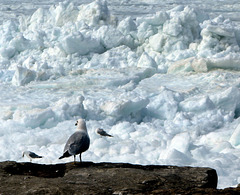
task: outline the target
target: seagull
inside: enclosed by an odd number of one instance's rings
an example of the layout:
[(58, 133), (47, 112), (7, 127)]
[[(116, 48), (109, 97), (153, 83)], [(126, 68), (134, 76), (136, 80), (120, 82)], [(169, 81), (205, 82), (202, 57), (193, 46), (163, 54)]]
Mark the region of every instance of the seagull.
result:
[(32, 161), (32, 159), (37, 158), (42, 158), (42, 156), (40, 156), (34, 153), (35, 152), (28, 151), (24, 151), (22, 157), (24, 157), (24, 155), (28, 157), (30, 160), (31, 163)]
[(102, 136), (104, 136), (113, 137), (113, 136), (107, 133), (105, 132), (107, 131), (102, 130), (104, 129), (98, 128), (96, 129), (96, 133)]
[(90, 139), (87, 130), (86, 124), (84, 120), (82, 119), (78, 119), (75, 125), (76, 127), (77, 125), (77, 131), (71, 135), (67, 141), (65, 146), (64, 148), (63, 155), (60, 157), (58, 158), (60, 159), (74, 155), (74, 164), (75, 162), (75, 157), (78, 153), (79, 154), (80, 160), (82, 163), (81, 154), (87, 150), (88, 150), (90, 143)]

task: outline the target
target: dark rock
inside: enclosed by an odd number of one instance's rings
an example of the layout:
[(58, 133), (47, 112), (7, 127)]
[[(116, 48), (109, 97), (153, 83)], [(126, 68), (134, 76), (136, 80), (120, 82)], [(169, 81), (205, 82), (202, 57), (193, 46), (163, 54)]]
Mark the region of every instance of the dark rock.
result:
[(73, 163), (50, 165), (27, 163), (19, 163), (8, 161), (0, 163), (0, 194), (84, 194), (166, 194), (209, 194), (240, 193), (240, 188), (231, 188), (223, 190), (217, 190), (217, 175), (215, 170), (210, 168), (188, 167), (164, 166), (149, 165), (147, 166), (136, 165), (120, 163), (96, 163), (88, 162), (73, 164)]
[(7, 173), (13, 175), (28, 175), (40, 177), (52, 178), (59, 177), (63, 177), (65, 173), (65, 167), (67, 167), (63, 164), (51, 165), (47, 165), (28, 163), (22, 163), (10, 162), (6, 162), (6, 164), (0, 165), (0, 168), (4, 170)]

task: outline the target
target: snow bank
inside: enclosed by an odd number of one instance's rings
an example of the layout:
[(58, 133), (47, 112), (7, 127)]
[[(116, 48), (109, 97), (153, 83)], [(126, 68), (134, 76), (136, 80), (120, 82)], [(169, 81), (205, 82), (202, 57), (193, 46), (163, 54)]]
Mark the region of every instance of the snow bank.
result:
[[(191, 72), (206, 72), (210, 70), (218, 68), (239, 70), (239, 40), (237, 35), (240, 30), (230, 21), (225, 19), (221, 16), (211, 20), (208, 19), (207, 15), (198, 10), (188, 7), (179, 6), (169, 11), (160, 11), (155, 14), (143, 17), (137, 17), (135, 20), (130, 17), (125, 18), (119, 22), (116, 17), (112, 16), (107, 6), (107, 2), (98, 0), (86, 5), (76, 6), (70, 1), (62, 2), (55, 6), (51, 6), (48, 10), (41, 8), (34, 12), (32, 16), (23, 16), (19, 18), (19, 23), (8, 21), (4, 22), (0, 27), (1, 36), (0, 60), (0, 64), (6, 64), (6, 59), (8, 62), (7, 69), (16, 71), (12, 81), (12, 85), (25, 85), (33, 81), (42, 81), (61, 76), (66, 75), (71, 71), (80, 67), (91, 68), (112, 66), (116, 63), (106, 62), (95, 62), (99, 55), (101, 59), (106, 59), (106, 55), (113, 49), (119, 48), (120, 53), (122, 48), (124, 52), (134, 53), (135, 57), (131, 61), (123, 62), (120, 67), (126, 66), (141, 67), (152, 66), (155, 70), (153, 72), (159, 71), (164, 73)], [(113, 56), (117, 59), (111, 59), (118, 62), (117, 56)], [(136, 48), (137, 52), (131, 50)]]
[[(23, 105), (21, 109), (17, 109), (12, 115), (13, 120), (33, 129), (38, 127), (43, 128), (50, 128), (54, 126), (61, 121), (68, 120), (75, 118), (84, 118), (86, 114), (86, 112), (84, 108), (83, 103), (84, 98), (82, 97), (78, 97), (71, 100), (72, 99), (67, 99), (65, 98), (61, 99), (52, 106), (48, 106), (47, 108), (38, 108), (33, 105)], [(71, 101), (75, 101), (71, 103), (70, 104)]]

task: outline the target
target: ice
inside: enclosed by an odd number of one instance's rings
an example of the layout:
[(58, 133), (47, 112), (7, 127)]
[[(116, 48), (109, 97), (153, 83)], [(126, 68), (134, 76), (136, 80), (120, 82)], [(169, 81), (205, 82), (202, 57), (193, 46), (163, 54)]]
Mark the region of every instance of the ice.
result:
[(189, 72), (194, 71), (193, 65), (194, 57), (190, 57), (192, 58), (189, 58), (177, 61), (172, 64), (170, 68), (169, 66), (168, 73), (172, 74), (171, 73), (185, 72)]
[(229, 140), (229, 141), (232, 145), (236, 147), (240, 144), (239, 139), (240, 141), (240, 126), (238, 125), (232, 134)]
[(36, 76), (36, 72), (22, 67), (17, 67), (14, 75), (12, 79), (12, 84), (15, 85), (19, 86), (27, 84), (32, 81), (35, 80)]
[(239, 100), (240, 96), (240, 92), (238, 88), (234, 87), (231, 87), (223, 91), (219, 94), (216, 94), (209, 97), (213, 100), (213, 101), (215, 105), (222, 108), (227, 111), (236, 111), (234, 110), (239, 109), (240, 104)]
[(169, 17), (168, 13), (163, 11), (161, 11), (157, 12), (155, 15), (144, 17), (138, 17), (136, 21), (139, 24), (143, 22), (145, 22), (151, 25), (156, 26), (163, 25), (169, 18)]
[(66, 53), (69, 54), (79, 53), (81, 55), (85, 55), (93, 51), (99, 52), (103, 50), (103, 49), (100, 44), (99, 41), (86, 37), (85, 37), (79, 32), (80, 33), (70, 34), (68, 35), (63, 38), (64, 39), (60, 41), (61, 46)]
[(0, 55), (4, 58), (10, 59), (11, 58), (14, 56), (16, 51), (14, 47), (10, 46), (9, 47), (3, 48), (1, 48), (0, 53)]
[(149, 42), (150, 46), (154, 51), (159, 52), (163, 51), (163, 47), (165, 43), (164, 43), (166, 38), (161, 34), (159, 33), (157, 34), (156, 34), (152, 36), (149, 38)]
[(126, 18), (120, 21), (117, 28), (118, 28), (118, 29), (122, 34), (127, 35), (129, 34), (130, 36), (132, 31), (133, 32), (137, 30), (137, 26), (133, 19), (134, 18), (129, 17), (126, 17)]
[(143, 53), (139, 59), (138, 64), (137, 62), (137, 67), (141, 67), (154, 69), (157, 70), (157, 65), (155, 61), (146, 53)]
[(168, 159), (169, 162), (171, 162), (171, 164), (175, 165), (181, 163), (179, 164), (184, 164), (188, 165), (187, 164), (192, 162), (194, 160), (191, 157), (182, 152), (178, 151), (179, 150), (172, 148), (167, 149), (166, 151), (162, 152), (160, 159), (163, 161), (163, 160)]
[(207, 110), (211, 110), (215, 108), (215, 106), (214, 104), (208, 96), (204, 96), (206, 97), (190, 98), (189, 98), (181, 102), (179, 105), (180, 110), (184, 111), (185, 112), (194, 112), (194, 113), (198, 112), (202, 112)]
[[(107, 102), (102, 105), (101, 108), (106, 114), (107, 115), (111, 116), (117, 119), (127, 117), (130, 115), (141, 115), (142, 110), (148, 105), (149, 101), (148, 99), (142, 99), (136, 98), (138, 99), (132, 100), (120, 99), (120, 100), (112, 102)], [(137, 118), (137, 116), (133, 116), (136, 118)]]
[[(91, 141), (90, 149), (83, 154), (86, 161), (101, 162), (124, 162), (129, 163), (210, 167), (216, 169), (219, 177), (219, 188), (235, 186), (239, 183), (240, 154), (239, 150), (240, 82), (239, 75), (240, 29), (236, 12), (225, 5), (221, 7), (223, 3), (202, 1), (201, 6), (196, 2), (188, 1), (168, 3), (156, 1), (142, 2), (133, 1), (97, 0), (92, 2), (71, 0), (62, 2), (52, 1), (34, 5), (28, 2), (21, 13), (11, 3), (7, 6), (15, 9), (9, 10), (4, 3), (0, 13), (5, 13), (7, 18), (2, 17), (0, 25), (0, 109), (0, 161), (9, 160), (23, 161), (22, 152), (28, 150), (36, 152), (45, 157), (35, 161), (46, 164), (68, 162), (72, 159), (58, 160), (67, 138), (74, 132), (76, 119), (85, 118)], [(95, 133), (95, 128), (102, 128), (115, 137), (110, 138), (101, 137)], [(224, 11), (219, 15), (217, 8)], [(195, 7), (203, 7), (202, 11)], [(234, 6), (240, 6), (235, 2)]]
[(79, 7), (79, 11), (77, 19), (77, 21), (83, 21), (87, 23), (88, 25), (93, 26), (100, 24), (104, 24), (104, 23), (109, 21), (110, 20), (110, 16), (107, 4), (107, 1), (103, 0), (104, 1), (98, 0), (97, 1), (93, 1), (92, 3), (84, 5), (82, 5)]
[(171, 149), (175, 149), (183, 153), (187, 153), (189, 149), (190, 141), (190, 136), (188, 132), (184, 132), (177, 134), (172, 138), (169, 148)]
[(152, 97), (152, 99), (147, 107), (148, 111), (149, 111), (149, 115), (153, 116), (160, 119), (166, 119), (170, 120), (174, 118), (176, 114), (178, 107), (178, 102), (176, 99), (174, 92), (171, 91), (166, 89), (161, 90), (163, 91), (159, 95)]
[(23, 124), (27, 127), (29, 127), (34, 128), (43, 126), (54, 118), (54, 112), (50, 109), (43, 109), (45, 110), (39, 109), (32, 109), (29, 111), (23, 111), (17, 110), (13, 115), (13, 120), (16, 121), (17, 121)]

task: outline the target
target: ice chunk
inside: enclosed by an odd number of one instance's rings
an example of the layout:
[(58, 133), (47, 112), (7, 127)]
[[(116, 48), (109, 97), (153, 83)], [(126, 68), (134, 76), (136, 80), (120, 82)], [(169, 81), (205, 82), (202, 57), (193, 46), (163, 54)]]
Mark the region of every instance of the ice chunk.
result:
[(175, 149), (168, 149), (166, 152), (165, 150), (163, 154), (161, 154), (161, 159), (167, 159), (173, 164), (179, 164), (186, 165), (190, 164), (193, 160), (192, 158), (185, 154)]
[[(167, 56), (167, 57), (173, 61), (177, 61), (177, 57), (174, 58), (174, 56), (179, 56), (180, 54), (178, 51), (184, 50), (181, 55), (183, 57), (178, 57), (178, 59), (184, 59), (191, 56), (196, 55), (190, 51), (186, 51), (191, 43), (199, 39), (200, 31), (199, 20), (201, 20), (197, 11), (188, 7), (184, 8), (173, 10), (169, 13), (170, 17), (162, 25), (158, 26), (157, 30), (151, 25), (150, 27), (148, 23), (144, 25), (142, 24), (138, 26), (138, 35), (140, 42), (142, 37), (149, 38), (149, 44), (146, 40), (147, 48), (146, 46), (147, 50), (149, 45), (154, 51), (160, 52)], [(142, 36), (140, 33), (141, 28), (145, 28), (146, 33)], [(188, 54), (186, 57), (186, 53), (192, 53), (190, 55)]]
[(146, 40), (146, 39), (155, 34), (153, 27), (145, 22), (144, 22), (140, 24), (137, 29), (137, 37), (140, 43), (144, 43)]
[(229, 140), (229, 141), (232, 145), (236, 147), (240, 145), (240, 123), (233, 132)]
[(113, 116), (118, 118), (121, 117), (127, 117), (129, 114), (134, 113), (132, 114), (136, 113), (142, 109), (146, 107), (149, 102), (149, 100), (147, 99), (138, 99), (140, 98), (133, 100), (124, 100), (114, 101), (116, 102), (111, 101), (104, 103), (101, 107), (102, 110), (108, 115)]
[(181, 33), (183, 29), (182, 30), (182, 25), (181, 25), (179, 20), (176, 21), (176, 19), (174, 22), (168, 21), (164, 23), (163, 28), (163, 33), (164, 33), (171, 36), (176, 37)]
[(9, 44), (13, 47), (14, 47), (17, 52), (21, 52), (27, 49), (31, 49), (32, 47), (31, 42), (30, 44), (30, 40), (26, 39), (23, 35), (23, 34), (20, 33), (20, 34), (15, 37), (11, 40)]
[(172, 64), (168, 69), (168, 73), (186, 72), (194, 71), (193, 70), (192, 63), (194, 59), (194, 57), (190, 57), (192, 58), (189, 58), (177, 61)]
[(148, 68), (152, 68), (156, 70), (157, 69), (157, 65), (155, 61), (145, 52), (141, 55), (141, 56), (138, 62), (137, 66), (140, 67)]
[(229, 54), (230, 55), (224, 56), (226, 57), (213, 58), (208, 60), (207, 65), (208, 63), (208, 68), (211, 69), (218, 68), (227, 69), (240, 70), (240, 60), (239, 56), (237, 56)]
[(107, 139), (99, 138), (95, 140), (94, 139), (92, 146), (92, 147), (96, 148), (94, 149), (94, 153), (98, 156), (101, 157), (106, 154), (107, 154), (110, 147), (110, 144), (108, 140)]
[(240, 92), (238, 88), (234, 87), (231, 87), (221, 92), (210, 96), (210, 98), (217, 108), (218, 107), (219, 107), (227, 111), (231, 111), (234, 112), (235, 110), (236, 109), (240, 107)]
[(115, 137), (117, 136), (124, 140), (128, 140), (130, 137), (130, 133), (135, 132), (136, 130), (132, 124), (128, 122), (124, 121), (125, 122), (121, 122), (117, 124), (112, 127), (111, 132), (114, 132), (114, 135), (116, 135)]
[(222, 55), (221, 57), (228, 55), (230, 52), (238, 50), (239, 52), (239, 46), (238, 46), (236, 34), (237, 30), (232, 23), (227, 20), (226, 20), (221, 16), (218, 17), (212, 20), (208, 20), (204, 21), (202, 25), (202, 29), (201, 33), (202, 39), (198, 47), (199, 52), (198, 55), (204, 57), (209, 57), (209, 55), (212, 55), (217, 54)]
[(174, 118), (176, 114), (178, 107), (178, 100), (177, 102), (175, 96), (174, 92), (173, 92), (169, 90), (165, 89), (158, 95), (154, 96), (154, 98), (151, 98), (150, 101), (149, 105), (147, 107), (148, 110), (150, 115), (154, 117), (162, 119), (166, 119), (170, 120)]
[[(192, 150), (191, 149), (191, 153), (194, 159), (198, 159), (202, 158), (200, 159), (205, 159), (207, 155), (205, 155), (209, 153), (209, 150), (206, 146), (202, 145), (200, 146), (199, 146), (195, 148)], [(211, 141), (210, 139), (209, 141)]]
[(11, 58), (14, 56), (16, 51), (14, 47), (10, 46), (9, 47), (3, 48), (0, 49), (0, 55), (4, 58), (10, 59)]
[(166, 40), (167, 42), (167, 37), (162, 34), (158, 33), (154, 35), (149, 38), (149, 44), (150, 46), (154, 51), (161, 52), (163, 51), (163, 47), (164, 47)]
[(55, 103), (53, 108), (52, 109), (54, 112), (58, 121), (70, 120), (71, 119), (77, 116), (82, 118), (86, 118), (85, 117), (87, 113), (85, 109), (83, 104), (84, 98), (83, 96), (80, 96), (76, 98), (63, 98), (58, 101)]
[[(22, 30), (26, 30), (26, 28), (28, 28), (33, 30), (38, 28), (39, 26), (37, 25), (41, 25), (45, 23), (46, 22), (50, 22), (46, 20), (50, 20), (52, 19), (48, 16), (50, 15), (49, 10), (43, 9), (44, 8), (40, 8), (38, 9), (34, 12), (30, 18), (22, 17), (21, 16), (19, 21), (20, 23), (20, 27)], [(27, 22), (29, 21), (29, 25)], [(54, 13), (53, 16), (55, 15)], [(27, 19), (28, 21), (26, 21)]]
[(171, 65), (168, 70), (168, 73), (188, 72), (194, 71), (197, 72), (206, 72), (213, 67), (211, 59), (203, 58), (189, 57), (191, 58), (188, 58), (180, 60), (177, 61), (172, 64)]
[(77, 19), (77, 21), (82, 21), (86, 22), (89, 26), (92, 26), (106, 23), (107, 22), (110, 20), (110, 16), (109, 11), (107, 6), (107, 2), (104, 0), (96, 0), (89, 4), (79, 6), (79, 11)]
[[(111, 49), (101, 54), (94, 54), (91, 59), (91, 60), (87, 62), (84, 66), (86, 68), (106, 68), (110, 69), (131, 67), (133, 66), (135, 67), (136, 66), (137, 56), (135, 52), (131, 51), (132, 50), (128, 47), (124, 46), (120, 46)], [(99, 58), (101, 58), (100, 62), (99, 59)]]
[(111, 26), (102, 26), (96, 31), (96, 35), (99, 39), (103, 47), (107, 49), (111, 49), (111, 48), (120, 46), (123, 42), (124, 37), (123, 36), (121, 32)]
[(137, 17), (136, 20), (137, 23), (140, 24), (144, 22), (146, 22), (148, 24), (155, 26), (159, 26), (164, 24), (169, 18), (169, 16), (167, 12), (161, 11), (153, 15), (145, 17)]
[(119, 31), (125, 35), (130, 34), (131, 31), (136, 31), (137, 29), (137, 27), (135, 23), (131, 17), (127, 17), (125, 18), (121, 21), (119, 22), (118, 27), (117, 27)]
[(13, 120), (16, 121), (20, 122), (26, 126), (27, 127), (35, 128), (38, 127), (44, 127), (44, 125), (46, 126), (49, 122), (51, 125), (52, 121), (50, 120), (53, 120), (55, 116), (54, 112), (50, 109), (44, 109), (34, 108), (36, 109), (26, 110), (16, 110), (14, 114), (13, 115)]
[(137, 36), (137, 27), (135, 23), (131, 17), (128, 17), (119, 22), (117, 29), (124, 35), (124, 39), (122, 40), (123, 44), (129, 46), (131, 48), (136, 48), (138, 46), (138, 42), (136, 38)]
[(179, 103), (179, 109), (186, 112), (195, 112), (193, 113), (199, 112), (203, 112), (207, 110), (211, 110), (215, 108), (215, 106), (214, 104), (208, 96), (203, 96), (205, 97), (195, 97), (187, 99)]
[(190, 140), (190, 136), (188, 132), (181, 132), (183, 133), (176, 134), (171, 141), (169, 148), (171, 149), (175, 149), (183, 153), (187, 153), (189, 150)]
[[(210, 151), (217, 152), (224, 152), (230, 149), (230, 150), (234, 148), (233, 147), (232, 145), (234, 145), (233, 142), (235, 141), (231, 142), (230, 140), (230, 144), (228, 141), (221, 141), (217, 143), (216, 143), (212, 150)], [(231, 138), (230, 139), (231, 141)]]
[(20, 66), (16, 67), (16, 70), (12, 80), (12, 84), (17, 86), (21, 86), (29, 83), (34, 80), (35, 80), (36, 76), (36, 72), (28, 69), (27, 68), (19, 67)]
[(104, 51), (103, 47), (101, 46), (99, 41), (90, 37), (86, 37), (82, 34), (79, 31), (78, 33), (72, 34), (70, 34), (63, 38), (61, 42), (61, 46), (66, 53), (69, 54), (77, 53), (81, 55), (84, 55), (89, 53), (90, 52), (95, 52), (100, 53)]
[(58, 26), (62, 26), (68, 22), (75, 22), (77, 18), (78, 14), (78, 10), (74, 5), (72, 2), (68, 1), (63, 1), (65, 2), (60, 2), (56, 9), (53, 9), (53, 7), (50, 8), (50, 11), (55, 20), (55, 24)]
[(240, 61), (239, 57), (238, 57), (233, 54), (230, 54), (224, 57), (214, 58), (204, 58), (200, 57), (196, 58), (197, 57), (192, 57), (176, 61), (177, 62), (172, 63), (168, 69), (168, 73), (187, 72), (195, 71), (196, 72), (206, 72), (212, 69), (221, 68), (221, 69), (240, 70)]
[(221, 27), (210, 25), (205, 28), (210, 32), (221, 36), (228, 37), (235, 37), (234, 32), (230, 31), (229, 29), (225, 29)]
[(12, 116), (14, 112), (12, 110), (10, 106), (6, 106), (4, 107), (2, 106), (1, 108), (2, 110), (0, 114), (0, 119), (5, 120), (12, 119)]
[(203, 58), (195, 58), (192, 62), (192, 63), (191, 65), (195, 72), (207, 72), (209, 68), (209, 64), (207, 59)]

